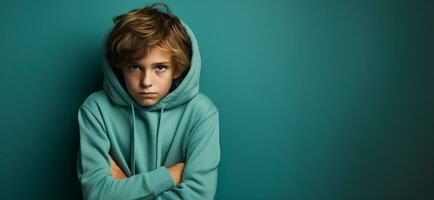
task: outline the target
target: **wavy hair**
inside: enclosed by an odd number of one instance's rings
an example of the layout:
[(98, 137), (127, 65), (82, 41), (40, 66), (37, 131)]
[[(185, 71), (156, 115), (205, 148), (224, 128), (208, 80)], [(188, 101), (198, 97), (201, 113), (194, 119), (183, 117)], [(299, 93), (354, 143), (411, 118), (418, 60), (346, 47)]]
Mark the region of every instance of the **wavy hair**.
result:
[(114, 17), (113, 21), (115, 25), (109, 34), (106, 41), (106, 55), (112, 65), (121, 70), (124, 66), (142, 59), (147, 56), (151, 48), (157, 47), (170, 54), (172, 61), (176, 70), (183, 72), (190, 67), (192, 53), (191, 46), (191, 41), (184, 27), (177, 16), (173, 15), (166, 4), (160, 3), (155, 3), (149, 6), (132, 10), (127, 13)]

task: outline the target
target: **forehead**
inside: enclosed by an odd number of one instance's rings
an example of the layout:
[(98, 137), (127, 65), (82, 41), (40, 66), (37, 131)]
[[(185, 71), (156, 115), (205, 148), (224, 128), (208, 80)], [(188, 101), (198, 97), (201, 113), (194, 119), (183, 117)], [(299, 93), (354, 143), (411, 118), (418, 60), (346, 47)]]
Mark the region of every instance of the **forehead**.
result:
[(168, 52), (163, 49), (159, 47), (151, 47), (153, 48), (148, 48), (142, 52), (142, 56), (136, 61), (139, 63), (148, 64), (146, 63), (165, 62), (171, 62), (171, 56)]

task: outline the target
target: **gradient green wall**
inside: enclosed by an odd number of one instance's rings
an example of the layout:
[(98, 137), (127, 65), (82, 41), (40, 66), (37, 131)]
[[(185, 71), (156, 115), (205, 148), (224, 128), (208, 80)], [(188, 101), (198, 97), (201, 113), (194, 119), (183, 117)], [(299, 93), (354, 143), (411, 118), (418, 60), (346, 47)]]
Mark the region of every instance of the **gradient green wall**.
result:
[[(217, 199), (299, 199), (304, 200), (331, 199), (433, 199), (433, 182), (434, 84), (433, 1), (320, 1), (306, 0), (284, 1), (184, 1), (167, 1), (173, 12), (189, 24), (197, 36), (202, 54), (201, 90), (214, 100), (221, 113), (221, 142), (222, 152)], [(145, 1), (84, 1), (0, 1), (0, 102), (2, 107), (0, 114), (1, 149), (0, 154), (0, 199), (81, 199), (81, 193), (75, 171), (75, 162), (79, 136), (76, 118), (79, 106), (89, 94), (101, 88), (102, 76), (100, 65), (101, 53), (100, 46), (104, 35), (112, 25), (112, 17), (143, 5)]]

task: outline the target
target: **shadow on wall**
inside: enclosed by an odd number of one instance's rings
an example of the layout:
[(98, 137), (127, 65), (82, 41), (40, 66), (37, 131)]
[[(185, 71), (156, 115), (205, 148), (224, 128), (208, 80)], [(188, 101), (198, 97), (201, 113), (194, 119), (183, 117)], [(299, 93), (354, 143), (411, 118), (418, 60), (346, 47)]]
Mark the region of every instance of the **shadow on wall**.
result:
[(39, 185), (51, 186), (50, 192), (46, 192), (34, 191), (33, 199), (35, 196), (48, 199), (82, 199), (82, 194), (76, 171), (76, 161), (79, 144), (79, 131), (77, 115), (80, 106), (91, 93), (102, 89), (103, 74), (101, 68), (101, 57), (102, 55), (99, 44), (94, 41), (91, 43), (85, 41), (72, 45), (74, 46), (68, 55), (65, 69), (58, 81), (63, 83), (63, 87), (53, 86), (58, 88), (58, 93), (54, 93), (49, 99), (53, 99), (56, 108), (48, 110), (50, 116), (54, 117), (50, 121), (58, 123), (53, 126), (51, 130), (47, 131), (52, 133), (48, 137), (51, 142), (46, 142), (47, 148), (51, 155), (43, 155), (46, 164), (38, 165), (43, 174), (50, 174), (51, 179), (46, 182)]
[(72, 104), (68, 104), (71, 106), (71, 127), (70, 131), (71, 139), (67, 150), (67, 154), (61, 163), (65, 163), (65, 166), (69, 168), (70, 173), (67, 180), (68, 184), (71, 183), (71, 187), (64, 192), (71, 193), (68, 197), (70, 199), (82, 199), (81, 189), (76, 172), (77, 169), (76, 164), (76, 157), (78, 152), (79, 142), (79, 131), (77, 115), (78, 113), (78, 109), (88, 96), (93, 93), (102, 89), (103, 76), (102, 67), (102, 53), (99, 46), (96, 50), (87, 48), (77, 49), (76, 53), (73, 57), (78, 60), (77, 73), (77, 78), (75, 79), (71, 78), (72, 86), (70, 91), (74, 91), (74, 94), (65, 94), (64, 99), (73, 98)]

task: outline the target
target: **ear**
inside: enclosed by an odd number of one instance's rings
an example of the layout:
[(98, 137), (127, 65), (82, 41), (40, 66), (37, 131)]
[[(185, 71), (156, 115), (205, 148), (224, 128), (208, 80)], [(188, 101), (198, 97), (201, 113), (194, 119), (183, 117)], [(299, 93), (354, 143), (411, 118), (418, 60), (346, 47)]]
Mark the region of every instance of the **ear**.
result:
[(182, 72), (179, 70), (175, 70), (175, 73), (173, 75), (173, 79), (175, 79), (181, 76)]

